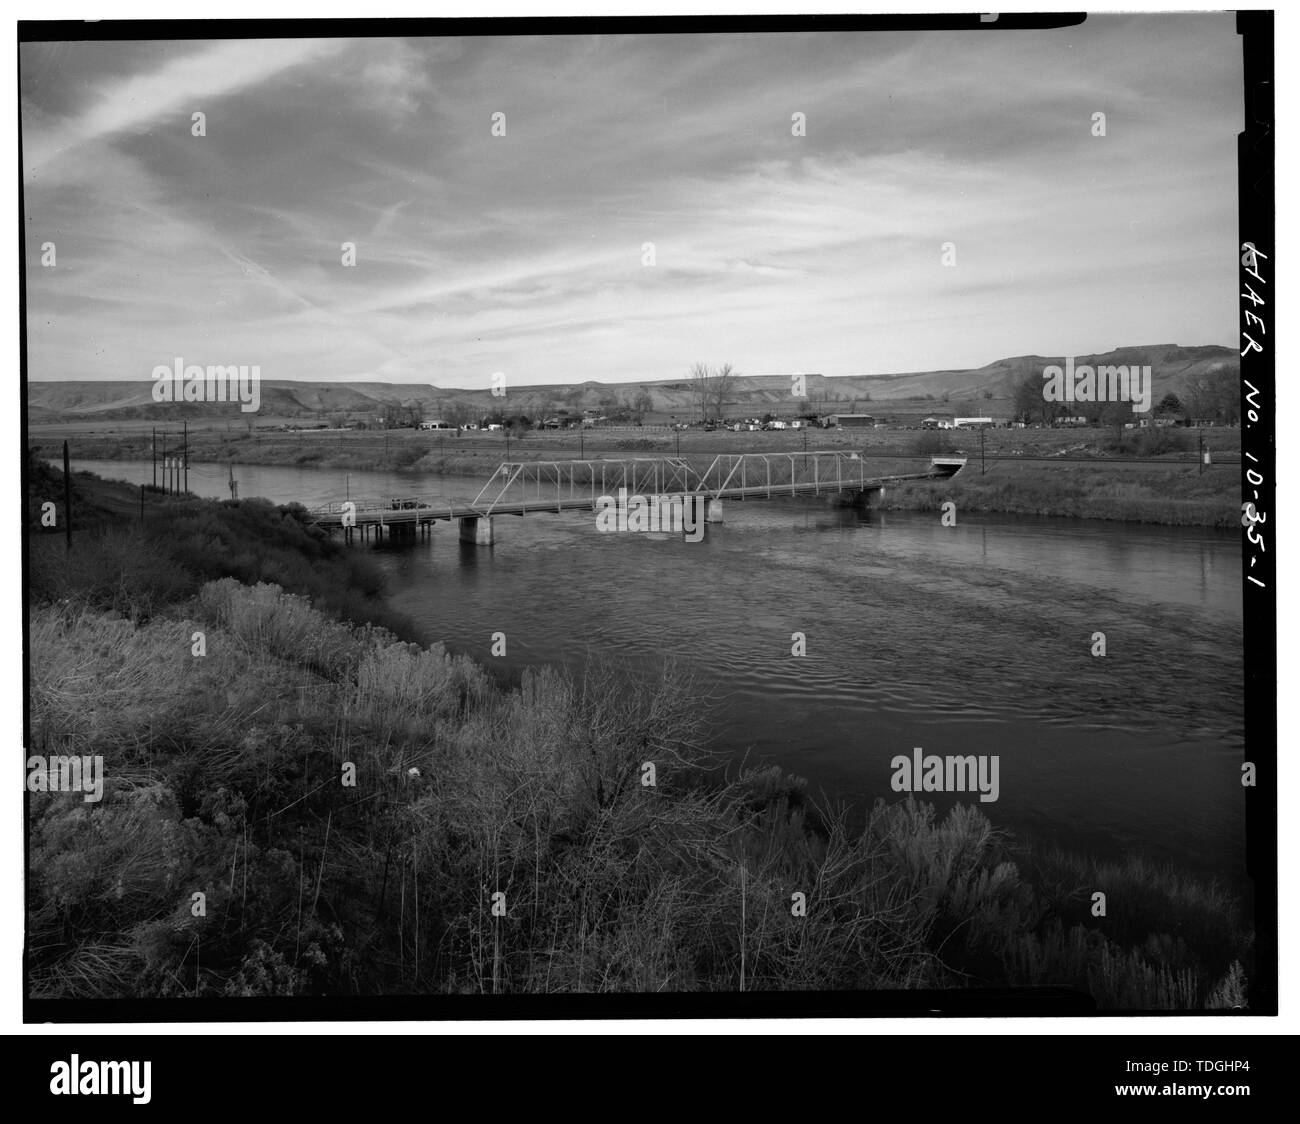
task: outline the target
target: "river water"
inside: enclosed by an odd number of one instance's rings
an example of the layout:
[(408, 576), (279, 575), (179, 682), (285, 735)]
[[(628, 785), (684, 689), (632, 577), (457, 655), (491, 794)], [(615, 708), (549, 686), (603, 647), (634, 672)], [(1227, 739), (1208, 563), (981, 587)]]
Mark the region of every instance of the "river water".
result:
[[(714, 697), (709, 710), (714, 743), (739, 759), (774, 763), (809, 780), (809, 789), (863, 807), (879, 795), (893, 800), (891, 758), (922, 746), (926, 754), (999, 755), (1000, 798), (980, 805), (997, 826), (1108, 858), (1134, 851), (1243, 887), (1244, 866), (1241, 556), (1237, 537), (1220, 531), (960, 513), (957, 527), (942, 527), (936, 513), (859, 513), (817, 499), (789, 499), (725, 504), (725, 522), (696, 544), (668, 535), (598, 534), (590, 513), (497, 518), (493, 548), (460, 545), (454, 524), (438, 523), (431, 542), (350, 548), (370, 551), (389, 578), (393, 605), (452, 648), (511, 673), (533, 664), (613, 659), (643, 670), (670, 656), (693, 671)], [(387, 494), (472, 499), (482, 483), (468, 478), (248, 465), (234, 467), (240, 495), (306, 504)], [(189, 489), (202, 496), (229, 498), (225, 465), (190, 466)], [(150, 463), (82, 461), (73, 466), (138, 484), (152, 479)], [(506, 633), (507, 656), (490, 655), (494, 632)], [(805, 634), (806, 656), (791, 655), (793, 633)], [(1091, 653), (1098, 632), (1105, 634), (1106, 656)], [(924, 796), (942, 807), (960, 797)]]

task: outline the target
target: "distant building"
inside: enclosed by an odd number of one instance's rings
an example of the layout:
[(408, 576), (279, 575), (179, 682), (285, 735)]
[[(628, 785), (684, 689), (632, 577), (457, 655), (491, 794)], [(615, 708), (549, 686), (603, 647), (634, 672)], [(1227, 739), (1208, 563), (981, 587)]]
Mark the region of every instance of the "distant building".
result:
[(422, 430), (444, 430), (454, 428), (451, 424), (441, 419), (421, 422), (419, 428)]
[(988, 417), (959, 417), (954, 419), (953, 424), (954, 428), (963, 428), (968, 427), (975, 428), (995, 425), (993, 419)]
[(875, 423), (875, 416), (866, 414), (839, 414), (834, 416), (833, 423), (842, 427), (874, 428)]

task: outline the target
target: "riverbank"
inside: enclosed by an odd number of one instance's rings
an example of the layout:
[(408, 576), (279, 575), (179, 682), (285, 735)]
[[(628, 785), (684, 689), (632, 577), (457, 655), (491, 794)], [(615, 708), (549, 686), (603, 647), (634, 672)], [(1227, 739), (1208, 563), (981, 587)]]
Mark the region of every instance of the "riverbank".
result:
[(885, 510), (938, 511), (946, 500), (955, 503), (959, 511), (1027, 515), (1069, 517), (1176, 526), (1190, 526), (1229, 529), (1240, 529), (1239, 471), (1236, 466), (1212, 466), (1199, 475), (1195, 467), (1171, 467), (1163, 464), (1098, 466), (1089, 464), (995, 463), (981, 476), (977, 457), (950, 481), (943, 484), (907, 482), (889, 487), (885, 499)]
[[(492, 683), (476, 663), (378, 626), (370, 610), (383, 602), (371, 575), (341, 569), (352, 555), (315, 538), (289, 508), (190, 500), (133, 526), (137, 491), (79, 477), (77, 510), (100, 521), (76, 526), (70, 566), (59, 535), (33, 535), (32, 647), (33, 748), (104, 756), (104, 800), (31, 795), (33, 992), (41, 996), (343, 994), (1026, 986), (1072, 986), (1116, 1010), (1241, 1005), (1251, 950), (1240, 907), (1215, 888), (1134, 860), (1107, 868), (1060, 852), (1031, 850), (995, 830), (978, 805), (960, 805), (941, 820), (920, 803), (877, 804), (861, 832), (809, 803), (798, 780), (776, 769), (729, 771), (702, 740), (700, 691), (671, 666), (649, 681), (625, 682), (598, 668), (574, 677), (543, 667), (511, 689)], [(62, 494), (59, 475), (41, 469), (32, 494)], [(1092, 917), (1091, 887), (1110, 892), (1109, 917)], [(193, 893), (204, 894), (204, 915), (193, 915)]]

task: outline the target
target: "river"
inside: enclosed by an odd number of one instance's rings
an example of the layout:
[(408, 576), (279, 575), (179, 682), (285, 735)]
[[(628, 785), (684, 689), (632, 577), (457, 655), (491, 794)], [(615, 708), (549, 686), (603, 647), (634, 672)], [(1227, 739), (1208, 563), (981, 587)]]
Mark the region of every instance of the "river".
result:
[[(438, 523), (431, 542), (350, 548), (370, 551), (389, 578), (393, 604), (450, 647), (511, 673), (533, 664), (615, 659), (645, 669), (668, 655), (694, 671), (715, 698), (709, 709), (715, 744), (738, 759), (775, 763), (809, 780), (809, 789), (862, 807), (878, 796), (893, 800), (891, 758), (922, 746), (926, 754), (999, 755), (1000, 798), (981, 806), (997, 826), (1109, 858), (1136, 851), (1221, 880), (1244, 893), (1241, 553), (1237, 537), (1220, 531), (1059, 519), (959, 513), (957, 527), (942, 527), (937, 513), (859, 513), (818, 499), (725, 503), (725, 522), (696, 544), (671, 536), (597, 533), (590, 513), (498, 518), (493, 548), (461, 545), (452, 524)], [(307, 503), (385, 494), (473, 498), (482, 482), (439, 476), (244, 465), (234, 467), (240, 495)], [(78, 461), (73, 466), (137, 484), (151, 480), (150, 462)], [(197, 495), (229, 498), (225, 465), (196, 465), (188, 484)], [(494, 632), (506, 633), (507, 656), (490, 655)], [(793, 633), (805, 634), (806, 656), (791, 655)], [(1097, 632), (1105, 633), (1106, 655), (1092, 655)], [(956, 798), (926, 795), (943, 807)]]

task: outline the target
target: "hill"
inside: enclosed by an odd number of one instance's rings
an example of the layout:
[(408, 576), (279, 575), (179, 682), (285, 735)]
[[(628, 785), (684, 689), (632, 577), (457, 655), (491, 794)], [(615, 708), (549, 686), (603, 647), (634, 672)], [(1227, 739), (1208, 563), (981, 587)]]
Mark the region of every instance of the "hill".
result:
[[(626, 401), (644, 389), (650, 396), (653, 414), (665, 417), (690, 415), (694, 388), (687, 378), (606, 384), (593, 380), (564, 384), (511, 386), (505, 399), (493, 396), (489, 389), (442, 388), (429, 384), (263, 380), (260, 417), (354, 418), (363, 415), (381, 416), (411, 409), (432, 418), (453, 402), (464, 403), (482, 414), (503, 406), (533, 415), (549, 413), (565, 406), (578, 410), (597, 407), (614, 396)], [(1005, 410), (1018, 384), (1050, 364), (1064, 364), (1064, 356), (1027, 355), (1000, 359), (979, 368), (853, 376), (804, 375), (809, 403), (818, 413), (866, 408), (867, 403), (943, 402), (988, 403), (984, 408)], [(238, 407), (209, 404), (160, 404), (153, 402), (150, 380), (28, 382), (29, 422), (84, 421), (210, 416), (216, 409), (238, 415)], [(1238, 368), (1238, 354), (1232, 347), (1165, 344), (1126, 347), (1075, 357), (1076, 363), (1152, 366), (1155, 399), (1168, 393), (1182, 394), (1190, 382), (1221, 365)], [(736, 380), (725, 411), (732, 414), (794, 411), (790, 375), (741, 375)]]

